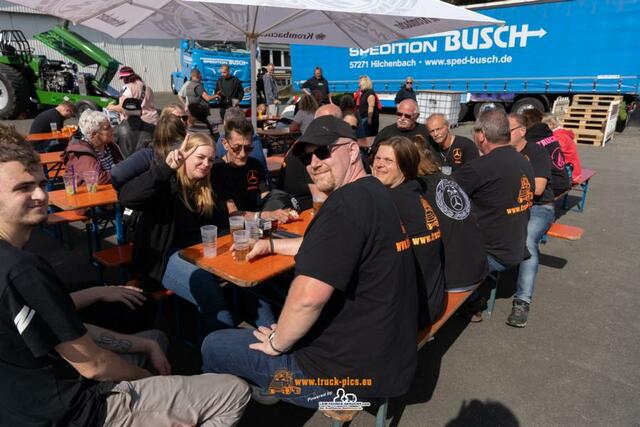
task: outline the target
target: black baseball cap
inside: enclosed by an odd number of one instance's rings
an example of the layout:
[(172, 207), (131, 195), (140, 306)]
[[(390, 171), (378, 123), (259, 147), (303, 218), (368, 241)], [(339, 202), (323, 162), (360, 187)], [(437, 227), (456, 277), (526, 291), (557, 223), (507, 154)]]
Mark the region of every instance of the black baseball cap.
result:
[(304, 150), (306, 144), (321, 146), (325, 146), (333, 144), (341, 137), (356, 140), (356, 136), (354, 131), (349, 124), (334, 116), (327, 115), (316, 118), (310, 123), (305, 132), (299, 139), (293, 148), (293, 155), (300, 155)]
[(122, 108), (126, 111), (141, 111), (142, 107), (141, 102), (139, 99), (135, 98), (127, 98), (123, 101)]

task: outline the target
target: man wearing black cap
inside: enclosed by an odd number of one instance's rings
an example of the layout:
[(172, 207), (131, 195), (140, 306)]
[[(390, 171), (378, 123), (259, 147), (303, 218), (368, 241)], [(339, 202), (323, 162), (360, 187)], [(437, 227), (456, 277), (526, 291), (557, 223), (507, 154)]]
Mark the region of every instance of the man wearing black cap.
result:
[(139, 149), (144, 147), (146, 142), (152, 139), (155, 128), (155, 126), (145, 122), (141, 119), (141, 112), (142, 108), (140, 100), (135, 98), (128, 98), (123, 101), (122, 106), (126, 119), (116, 127), (114, 139), (120, 148), (125, 159)]
[(378, 180), (365, 174), (354, 132), (348, 124), (332, 116), (325, 116), (313, 120), (295, 148), (318, 188), (330, 195), (309, 226), (298, 251), (295, 244), (278, 240), (272, 247), (267, 240), (270, 252), (285, 250), (296, 255), (296, 274), (277, 324), (255, 330), (222, 330), (208, 335), (202, 346), (204, 372), (228, 372), (255, 383), (254, 399), (279, 389), (285, 375), (296, 386), (290, 394), (274, 393), (276, 397), (304, 407), (319, 408), (319, 402), (333, 402), (334, 393), (352, 393), (361, 401), (368, 398), (400, 396), (408, 390), (416, 367), (417, 293), (414, 261), (390, 194)]

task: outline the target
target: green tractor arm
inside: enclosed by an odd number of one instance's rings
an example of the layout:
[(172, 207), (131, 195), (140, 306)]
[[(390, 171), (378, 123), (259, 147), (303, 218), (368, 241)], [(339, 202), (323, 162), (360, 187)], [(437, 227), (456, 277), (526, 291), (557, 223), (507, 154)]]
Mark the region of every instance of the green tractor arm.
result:
[(35, 38), (66, 57), (82, 66), (98, 65), (95, 73), (95, 77), (92, 83), (99, 92), (108, 93), (109, 84), (117, 72), (120, 63), (113, 58), (107, 53), (94, 44), (78, 34), (68, 29), (68, 21), (65, 21), (64, 25), (59, 25), (48, 31), (35, 35)]

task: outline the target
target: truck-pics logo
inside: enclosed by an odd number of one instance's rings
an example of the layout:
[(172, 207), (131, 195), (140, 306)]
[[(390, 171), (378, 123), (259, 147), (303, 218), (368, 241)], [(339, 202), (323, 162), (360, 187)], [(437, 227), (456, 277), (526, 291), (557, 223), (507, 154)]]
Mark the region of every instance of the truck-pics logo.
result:
[(474, 50), (483, 50), (495, 47), (502, 48), (527, 47), (530, 38), (540, 39), (548, 33), (542, 28), (535, 30), (530, 30), (528, 24), (497, 27), (489, 27), (466, 29), (446, 32), (412, 41), (385, 44), (367, 49), (349, 48), (349, 56), (378, 56), (404, 54), (437, 53), (442, 51), (453, 52), (461, 50), (465, 51)]

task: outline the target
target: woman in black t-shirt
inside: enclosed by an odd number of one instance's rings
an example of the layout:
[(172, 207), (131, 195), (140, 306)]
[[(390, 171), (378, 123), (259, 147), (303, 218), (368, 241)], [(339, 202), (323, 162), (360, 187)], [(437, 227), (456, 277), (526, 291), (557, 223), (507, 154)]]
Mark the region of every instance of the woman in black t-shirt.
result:
[[(228, 229), (228, 217), (215, 205), (211, 179), (211, 170), (215, 155), (214, 142), (205, 134), (187, 135), (180, 148), (170, 151), (164, 162), (154, 164), (145, 172), (125, 183), (120, 190), (119, 199), (127, 207), (142, 213), (135, 231), (133, 263), (135, 273), (145, 288), (157, 287), (158, 283), (199, 307), (208, 330), (235, 327), (235, 322), (229, 310), (224, 296), (213, 275), (180, 258), (177, 251), (201, 241), (200, 226), (212, 224), (221, 229)], [(271, 325), (275, 320), (267, 303), (259, 303), (257, 325)]]
[(379, 101), (377, 96), (373, 89), (373, 85), (371, 79), (366, 75), (360, 77), (359, 84), (359, 90), (356, 95), (356, 102), (358, 114), (360, 121), (360, 126), (357, 133), (358, 138), (378, 135), (379, 125)]
[(441, 315), (444, 305), (444, 297), (445, 281), (443, 265), (444, 253), (439, 222), (432, 206), (421, 193), (421, 188), (416, 180), (420, 158), (418, 150), (409, 139), (402, 137), (392, 137), (380, 143), (375, 153), (372, 153), (372, 174), (382, 182), (390, 191), (403, 224), (405, 232), (411, 243), (412, 250), (417, 264), (419, 304), (419, 327), (422, 328), (435, 321)]
[[(441, 315), (444, 305), (444, 290), (459, 291), (468, 289), (483, 279), (487, 275), (486, 256), (480, 231), (468, 198), (456, 183), (437, 171), (437, 165), (431, 163), (410, 139), (403, 137), (392, 137), (380, 143), (376, 151), (372, 155), (372, 173), (390, 190), (409, 239), (418, 266), (419, 326), (424, 327), (433, 322)], [(427, 177), (418, 176), (419, 171), (432, 172)]]

